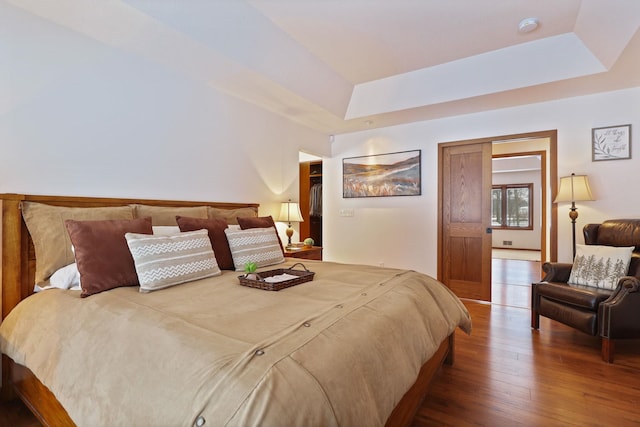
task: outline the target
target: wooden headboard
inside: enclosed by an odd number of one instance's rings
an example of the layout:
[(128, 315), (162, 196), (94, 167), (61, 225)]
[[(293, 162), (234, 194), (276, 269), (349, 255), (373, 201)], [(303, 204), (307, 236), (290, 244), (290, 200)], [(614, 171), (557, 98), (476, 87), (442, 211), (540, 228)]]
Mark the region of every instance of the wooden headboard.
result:
[(21, 201), (33, 201), (57, 206), (78, 207), (93, 207), (124, 206), (137, 203), (146, 205), (180, 207), (209, 206), (224, 209), (234, 209), (246, 207), (258, 208), (258, 204), (248, 203), (205, 202), (164, 200), (109, 198), (28, 195), (18, 194), (0, 194), (0, 212), (1, 216), (0, 227), (0, 257), (2, 261), (0, 265), (0, 296), (2, 303), (0, 319), (4, 319), (9, 312), (23, 299), (27, 297), (33, 292), (35, 273), (35, 253), (33, 243), (22, 217), (21, 208)]

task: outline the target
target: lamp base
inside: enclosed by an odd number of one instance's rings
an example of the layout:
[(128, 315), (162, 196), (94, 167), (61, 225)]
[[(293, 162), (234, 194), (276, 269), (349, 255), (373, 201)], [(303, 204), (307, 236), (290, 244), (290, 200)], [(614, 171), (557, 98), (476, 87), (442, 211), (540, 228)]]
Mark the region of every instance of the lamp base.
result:
[(570, 209), (569, 216), (571, 220), (572, 228), (572, 248), (573, 258), (571, 259), (575, 259), (576, 253), (576, 220), (578, 217), (578, 212), (574, 202), (573, 201)]
[(292, 245), (291, 239), (293, 235), (294, 231), (290, 223), (288, 227), (286, 230), (286, 234), (288, 238), (288, 242), (286, 248), (289, 249), (293, 246)]

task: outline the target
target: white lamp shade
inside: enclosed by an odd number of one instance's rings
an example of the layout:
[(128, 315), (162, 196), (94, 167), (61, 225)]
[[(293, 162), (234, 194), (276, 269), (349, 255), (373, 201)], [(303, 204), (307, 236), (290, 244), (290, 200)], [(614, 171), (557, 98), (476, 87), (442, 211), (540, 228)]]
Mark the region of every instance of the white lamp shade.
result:
[(562, 177), (560, 179), (560, 187), (557, 195), (554, 201), (555, 203), (562, 202), (589, 201), (595, 200), (592, 194), (589, 184), (588, 179), (586, 175), (579, 175), (571, 174), (573, 175)]
[(293, 222), (303, 222), (303, 218), (298, 203), (288, 201), (290, 202), (283, 202), (281, 206), (280, 215), (279, 213), (278, 221), (290, 223)]

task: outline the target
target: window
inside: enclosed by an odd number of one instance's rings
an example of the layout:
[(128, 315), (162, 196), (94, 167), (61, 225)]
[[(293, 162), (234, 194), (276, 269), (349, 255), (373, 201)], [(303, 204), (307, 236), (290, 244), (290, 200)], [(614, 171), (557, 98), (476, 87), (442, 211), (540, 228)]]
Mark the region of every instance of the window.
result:
[(492, 186), (492, 227), (500, 229), (533, 229), (532, 220), (532, 213), (533, 207), (532, 203), (533, 197), (533, 184), (510, 184), (506, 185), (496, 185)]

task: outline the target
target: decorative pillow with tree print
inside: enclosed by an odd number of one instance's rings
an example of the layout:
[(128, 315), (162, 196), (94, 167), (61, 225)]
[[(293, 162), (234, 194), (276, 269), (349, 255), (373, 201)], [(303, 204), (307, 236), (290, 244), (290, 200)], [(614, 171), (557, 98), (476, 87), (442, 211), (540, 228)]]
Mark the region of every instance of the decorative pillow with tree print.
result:
[(568, 283), (583, 285), (606, 289), (615, 289), (620, 278), (626, 275), (629, 267), (632, 252), (635, 247), (621, 247), (590, 245), (582, 245), (578, 244), (576, 247), (576, 254)]

